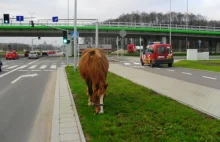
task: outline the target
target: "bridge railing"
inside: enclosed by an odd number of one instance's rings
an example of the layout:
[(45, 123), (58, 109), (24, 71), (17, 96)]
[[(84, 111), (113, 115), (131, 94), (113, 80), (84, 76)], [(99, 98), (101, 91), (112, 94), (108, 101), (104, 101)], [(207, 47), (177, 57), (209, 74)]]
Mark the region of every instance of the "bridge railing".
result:
[[(170, 29), (170, 24), (161, 24), (145, 23), (141, 23), (123, 22), (98, 22), (98, 25), (102, 27), (121, 27), (140, 28), (144, 28), (161, 29)], [(201, 31), (205, 31), (220, 32), (220, 27), (201, 26), (187, 25), (189, 26), (183, 25), (177, 25), (171, 24), (171, 29), (174, 30), (186, 30)], [(74, 24), (74, 20), (61, 19), (57, 22), (52, 22), (52, 20), (48, 19), (41, 19), (37, 20), (34, 20), (34, 22), (37, 27), (37, 25), (56, 26), (73, 26)], [(12, 20), (11, 19), (10, 24), (4, 24), (2, 19), (0, 22), (1, 26), (30, 26), (29, 20), (26, 20), (22, 22), (16, 22), (18, 21)], [(92, 20), (77, 20), (77, 26), (94, 26), (96, 25), (96, 21)]]

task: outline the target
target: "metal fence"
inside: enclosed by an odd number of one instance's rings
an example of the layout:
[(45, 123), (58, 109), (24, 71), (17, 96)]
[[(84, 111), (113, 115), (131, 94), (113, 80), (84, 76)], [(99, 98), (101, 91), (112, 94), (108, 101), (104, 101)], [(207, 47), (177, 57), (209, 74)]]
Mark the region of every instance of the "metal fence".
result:
[[(142, 28), (161, 29), (170, 29), (170, 25), (168, 24), (161, 24), (145, 23), (141, 23), (123, 22), (98, 22), (99, 27), (121, 27), (138, 28)], [(189, 26), (183, 25), (177, 25), (171, 24), (171, 29), (174, 30), (184, 30), (201, 31), (205, 31), (218, 32), (220, 31), (220, 27), (201, 26), (187, 25)], [(74, 26), (74, 20), (72, 19), (69, 20), (65, 19), (61, 19), (57, 22), (52, 22), (52, 20), (50, 19), (41, 19), (37, 20), (34, 20), (34, 22), (36, 26), (40, 25), (53, 26)], [(14, 21), (16, 20), (11, 20), (9, 24), (4, 24), (3, 20), (0, 20), (1, 26), (30, 26), (30, 24), (29, 20), (25, 19), (24, 21), (20, 22)], [(97, 22), (97, 21), (93, 19), (89, 20), (77, 20), (77, 26), (95, 26)]]

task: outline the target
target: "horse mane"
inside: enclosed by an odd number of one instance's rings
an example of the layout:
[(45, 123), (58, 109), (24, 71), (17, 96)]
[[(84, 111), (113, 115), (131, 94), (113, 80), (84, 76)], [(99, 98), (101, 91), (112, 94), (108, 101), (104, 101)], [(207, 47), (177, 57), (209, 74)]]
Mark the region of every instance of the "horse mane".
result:
[(86, 80), (89, 79), (92, 81), (93, 85), (105, 85), (105, 82), (109, 66), (109, 63), (104, 51), (100, 48), (88, 48), (83, 51), (80, 61), (80, 74), (82, 77), (82, 78)]

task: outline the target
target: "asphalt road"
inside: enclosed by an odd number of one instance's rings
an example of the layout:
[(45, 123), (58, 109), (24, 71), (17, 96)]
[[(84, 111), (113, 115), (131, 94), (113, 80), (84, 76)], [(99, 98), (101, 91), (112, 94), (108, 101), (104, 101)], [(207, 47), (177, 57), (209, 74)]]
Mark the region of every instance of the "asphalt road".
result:
[[(50, 122), (49, 118), (52, 119), (52, 116), (41, 116), (41, 119), (37, 119), (39, 115), (45, 114), (38, 111), (44, 111), (44, 107), (42, 110), (42, 105), (47, 106), (48, 102), (47, 103), (44, 99), (46, 92), (48, 100), (49, 101), (53, 100), (53, 93), (48, 93), (48, 92), (48, 88), (54, 88), (49, 91), (52, 92), (56, 89), (52, 86), (55, 86), (56, 71), (58, 67), (65, 65), (65, 59), (57, 57), (47, 57), (36, 60), (24, 58), (17, 60), (3, 60), (3, 72), (0, 72), (0, 142), (25, 142), (30, 140), (32, 136), (37, 136), (32, 134), (36, 132), (36, 124), (41, 126), (41, 123)], [(50, 131), (46, 131), (44, 135), (45, 138), (48, 138)], [(26, 75), (36, 75), (32, 77), (23, 77), (19, 79), (19, 77)], [(49, 126), (43, 126), (45, 130), (46, 129), (50, 130)], [(38, 137), (42, 137), (42, 133), (38, 133)], [(51, 107), (47, 107), (49, 113), (50, 111)], [(19, 67), (23, 67), (20, 70)], [(54, 104), (50, 103), (50, 106)], [(43, 122), (42, 117), (44, 120)]]
[[(200, 70), (183, 68), (177, 67), (172, 67), (170, 68), (166, 66), (168, 65), (162, 65), (158, 67), (152, 68), (146, 65), (142, 67), (138, 58), (130, 57), (125, 57), (119, 62), (115, 62), (113, 63), (119, 64), (123, 66), (128, 66), (130, 67), (139, 69), (156, 74), (158, 74), (164, 76), (181, 80), (192, 83), (208, 87), (218, 89), (220, 89), (220, 73), (214, 72), (204, 71)], [(178, 58), (177, 60), (179, 60)]]

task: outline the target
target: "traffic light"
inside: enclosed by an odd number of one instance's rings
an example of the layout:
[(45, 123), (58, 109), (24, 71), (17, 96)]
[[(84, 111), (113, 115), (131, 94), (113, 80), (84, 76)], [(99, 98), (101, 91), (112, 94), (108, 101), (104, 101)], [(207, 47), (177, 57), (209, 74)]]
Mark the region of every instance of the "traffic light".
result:
[(63, 43), (68, 44), (70, 43), (70, 40), (68, 40), (68, 36), (67, 31), (63, 31)]
[(35, 28), (34, 27), (34, 23), (33, 20), (29, 21), (31, 22), (31, 27)]
[(3, 15), (4, 19), (4, 24), (9, 24), (10, 22), (9, 14), (5, 14)]

